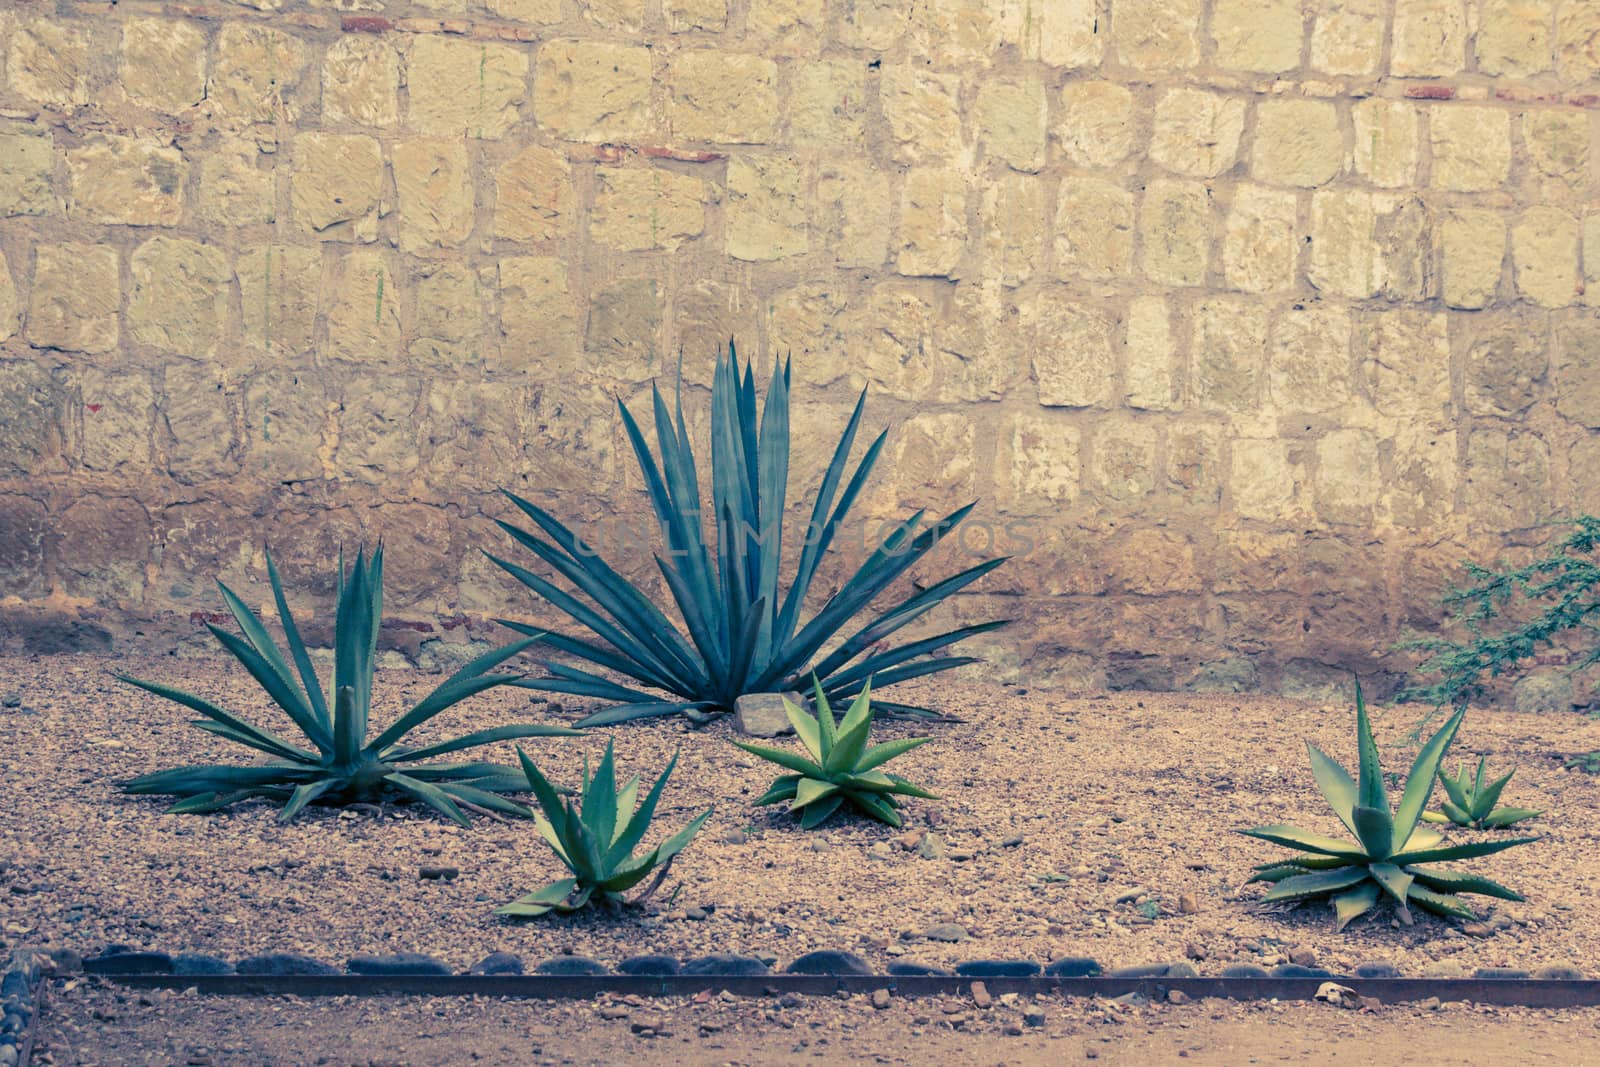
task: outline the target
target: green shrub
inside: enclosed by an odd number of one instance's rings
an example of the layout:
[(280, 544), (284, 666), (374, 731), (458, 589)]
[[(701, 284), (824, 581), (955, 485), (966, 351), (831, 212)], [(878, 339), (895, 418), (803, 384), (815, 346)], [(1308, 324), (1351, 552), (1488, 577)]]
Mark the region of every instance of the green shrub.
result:
[(1486, 781), (1487, 756), (1481, 758), (1474, 775), (1469, 775), (1465, 765), (1459, 765), (1454, 778), (1441, 768), (1438, 779), (1448, 798), (1441, 803), (1441, 813), (1425, 812), (1422, 819), (1436, 823), (1452, 823), (1458, 826), (1479, 829), (1502, 829), (1542, 814), (1542, 811), (1520, 808), (1496, 807), (1502, 791), (1514, 774), (1514, 770), (1493, 781)]
[[(552, 678), (520, 682), (528, 687), (620, 702), (579, 724), (599, 725), (696, 709), (728, 710), (741, 694), (794, 690), (807, 675), (818, 675), (831, 700), (848, 700), (875, 677), (878, 688), (972, 662), (968, 657), (936, 654), (958, 641), (1005, 624), (1000, 620), (962, 627), (894, 647), (883, 646), (892, 635), (1005, 561), (991, 558), (942, 580), (879, 612), (825, 655), (820, 650), (969, 515), (970, 503), (926, 527), (920, 511), (889, 535), (845, 584), (802, 624), (801, 615), (814, 578), (880, 454), (886, 435), (875, 438), (847, 480), (844, 475), (864, 410), (864, 390), (823, 476), (786, 592), (780, 576), (790, 457), (789, 368), (773, 372), (759, 421), (754, 379), (731, 345), (717, 363), (712, 394), (709, 534), (703, 527), (701, 476), (683, 414), (680, 381), (675, 417), (657, 389), (652, 392), (659, 463), (625, 404), (618, 406), (668, 550), (656, 557), (687, 633), (547, 511), (513, 494), (506, 495), (539, 530), (538, 534), (500, 521), (499, 526), (577, 589), (577, 595), (517, 564), (490, 556), (523, 584), (591, 632), (599, 641), (551, 633), (544, 643), (587, 663), (626, 676), (627, 685), (563, 663), (547, 663)], [(922, 707), (883, 705), (900, 713), (927, 714)]]
[(446, 741), (414, 746), (402, 744), (408, 733), (471, 695), (515, 681), (518, 675), (487, 673), (538, 641), (533, 635), (471, 661), (370, 741), (367, 737), (377, 638), (381, 620), (383, 551), (380, 544), (369, 564), (360, 552), (348, 576), (341, 559), (334, 641), (335, 663), (331, 708), (285, 599), (277, 570), (268, 554), (268, 573), (294, 671), (254, 612), (225, 585), (218, 585), (243, 637), (208, 623), (208, 628), (288, 716), (311, 747), (303, 747), (182, 690), (122, 675), (118, 678), (204, 715), (193, 725), (272, 757), (260, 765), (191, 765), (138, 777), (122, 785), (127, 793), (176, 795), (170, 813), (211, 812), (255, 796), (285, 801), (279, 821), (293, 820), (308, 803), (336, 804), (371, 801), (393, 793), (417, 800), (460, 824), (470, 823), (462, 807), (529, 816), (529, 809), (499, 794), (527, 787), (515, 768), (480, 762), (423, 762), (435, 756), (518, 737), (573, 735), (579, 731), (554, 726), (516, 725), (481, 730)]
[[(654, 849), (639, 856), (632, 855), (649, 828), (665, 784), (676, 764), (676, 753), (641, 804), (636, 807), (640, 779), (633, 777), (619, 790), (616, 783), (612, 745), (608, 742), (604, 757), (592, 778), (586, 760), (579, 805), (558, 795), (558, 791), (519, 748), (524, 775), (544, 814), (534, 814), (539, 832), (572, 874), (497, 909), (494, 914), (519, 918), (537, 917), (552, 911), (571, 913), (597, 900), (614, 911), (625, 903), (637, 904), (649, 898), (665, 878), (675, 857), (692, 839), (712, 813), (710, 808)], [(633, 902), (625, 902), (623, 895), (655, 871), (656, 878)]]

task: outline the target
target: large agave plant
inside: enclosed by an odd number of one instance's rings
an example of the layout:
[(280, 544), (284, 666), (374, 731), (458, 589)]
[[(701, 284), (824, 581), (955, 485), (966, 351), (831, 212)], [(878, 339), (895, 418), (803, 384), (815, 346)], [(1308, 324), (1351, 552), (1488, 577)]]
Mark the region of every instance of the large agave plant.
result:
[[(656, 557), (687, 633), (545, 510), (508, 492), (511, 501), (538, 529), (537, 534), (502, 521), (498, 525), (575, 587), (580, 596), (517, 564), (489, 557), (598, 638), (598, 642), (551, 632), (547, 645), (630, 680), (626, 685), (563, 663), (547, 663), (552, 678), (519, 682), (528, 687), (620, 702), (579, 724), (598, 725), (695, 709), (728, 709), (743, 694), (793, 690), (814, 672), (831, 700), (849, 700), (872, 678), (879, 687), (973, 662), (969, 657), (937, 654), (961, 639), (997, 628), (1004, 620), (966, 626), (890, 648), (880, 644), (947, 598), (1000, 565), (1004, 558), (986, 560), (921, 590), (877, 614), (819, 658), (824, 646), (970, 514), (970, 504), (925, 527), (921, 510), (887, 537), (846, 583), (803, 623), (802, 612), (815, 575), (879, 456), (886, 434), (877, 435), (847, 480), (846, 469), (864, 409), (864, 390), (819, 484), (792, 579), (784, 589), (780, 577), (790, 455), (789, 367), (773, 372), (758, 421), (755, 379), (731, 345), (717, 363), (711, 397), (710, 535), (703, 528), (700, 472), (684, 418), (680, 381), (675, 416), (658, 390), (652, 390), (659, 463), (626, 405), (619, 404), (621, 418), (640, 466), (668, 551)], [(880, 707), (901, 713), (928, 714), (925, 708), (884, 703)]]
[(1296, 904), (1319, 899), (1331, 899), (1340, 931), (1387, 896), (1392, 899), (1402, 923), (1412, 923), (1411, 904), (1445, 917), (1477, 918), (1458, 895), (1468, 893), (1519, 901), (1523, 897), (1491, 880), (1433, 864), (1486, 855), (1535, 840), (1531, 837), (1445, 846), (1442, 834), (1419, 824), (1442, 760), (1466, 713), (1462, 708), (1422, 748), (1413, 765), (1397, 807), (1391, 812), (1366, 709), (1358, 683), (1356, 693), (1360, 780), (1353, 781), (1343, 767), (1313, 745), (1307, 743), (1314, 779), (1340, 820), (1355, 838), (1355, 844), (1284, 825), (1258, 827), (1238, 832), (1295, 849), (1304, 855), (1260, 865), (1251, 880), (1275, 883), (1262, 902)]
[(243, 637), (208, 623), (217, 640), (241, 663), (304, 736), (310, 747), (296, 744), (185, 691), (120, 674), (119, 679), (203, 714), (193, 725), (268, 755), (269, 759), (255, 766), (209, 765), (187, 766), (141, 776), (123, 784), (126, 793), (178, 795), (169, 813), (213, 812), (253, 796), (285, 801), (279, 821), (289, 822), (313, 801), (330, 804), (375, 800), (388, 793), (411, 797), (464, 826), (470, 822), (462, 808), (530, 815), (531, 810), (499, 794), (528, 788), (526, 781), (514, 768), (481, 762), (424, 762), (433, 757), (507, 739), (578, 734), (576, 730), (546, 725), (512, 725), (480, 730), (442, 742), (412, 746), (402, 743), (408, 734), (443, 711), (476, 693), (517, 680), (516, 674), (488, 672), (539, 640), (534, 635), (486, 654), (465, 665), (373, 739), (367, 737), (377, 638), (381, 618), (383, 551), (380, 544), (368, 562), (360, 552), (348, 575), (341, 559), (334, 641), (335, 661), (331, 707), (284, 596), (277, 570), (268, 554), (268, 573), (294, 672), (257, 615), (225, 585), (218, 585)]

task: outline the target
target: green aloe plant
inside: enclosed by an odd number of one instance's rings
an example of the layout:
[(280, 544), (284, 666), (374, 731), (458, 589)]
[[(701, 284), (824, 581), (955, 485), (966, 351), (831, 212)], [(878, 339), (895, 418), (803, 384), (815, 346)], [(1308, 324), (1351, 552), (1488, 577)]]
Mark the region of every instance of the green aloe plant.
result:
[[(687, 632), (545, 510), (508, 492), (507, 497), (539, 530), (535, 534), (503, 521), (499, 526), (577, 589), (579, 596), (522, 566), (491, 555), (493, 561), (599, 638), (598, 642), (551, 632), (547, 646), (625, 677), (626, 685), (560, 662), (546, 664), (553, 677), (519, 682), (528, 687), (620, 702), (580, 722), (586, 727), (684, 711), (727, 710), (741, 694), (792, 690), (813, 673), (833, 700), (847, 700), (875, 676), (878, 688), (972, 662), (969, 657), (938, 654), (961, 639), (998, 628), (1004, 620), (969, 625), (889, 648), (886, 639), (1004, 562), (1003, 558), (985, 560), (886, 607), (822, 656), (819, 651), (969, 515), (971, 503), (925, 527), (921, 510), (889, 534), (847, 582), (802, 624), (802, 612), (814, 578), (880, 454), (886, 434), (874, 439), (847, 480), (844, 475), (865, 408), (864, 390), (820, 482), (787, 590), (780, 579), (790, 457), (789, 366), (773, 371), (759, 420), (754, 376), (730, 345), (716, 366), (712, 392), (709, 535), (703, 528), (701, 476), (683, 413), (681, 380), (674, 416), (657, 388), (652, 394), (659, 463), (626, 404), (618, 406), (668, 550), (655, 556)], [(885, 708), (905, 714), (931, 714), (923, 707), (884, 704)]]
[[(617, 788), (612, 745), (608, 742), (604, 756), (592, 777), (586, 760), (578, 805), (560, 796), (558, 791), (519, 748), (518, 753), (528, 787), (532, 790), (544, 814), (534, 814), (539, 832), (573, 875), (549, 884), (495, 910), (496, 915), (520, 918), (538, 917), (553, 911), (569, 914), (597, 901), (615, 911), (625, 903), (637, 904), (649, 898), (664, 880), (675, 857), (695, 836), (713, 811), (708, 809), (651, 851), (634, 856), (653, 819), (664, 786), (677, 763), (676, 753), (641, 804), (637, 804), (640, 781), (636, 776)], [(624, 894), (653, 873), (657, 876), (633, 902), (625, 901)]]
[(179, 796), (169, 813), (212, 812), (253, 796), (285, 801), (279, 821), (291, 821), (310, 803), (334, 804), (371, 801), (393, 793), (415, 799), (462, 825), (470, 824), (463, 808), (528, 816), (531, 810), (499, 794), (527, 788), (514, 768), (482, 762), (424, 762), (433, 757), (513, 738), (574, 735), (580, 731), (547, 725), (512, 725), (480, 730), (439, 743), (406, 745), (405, 736), (443, 711), (480, 692), (516, 681), (516, 674), (488, 672), (535, 644), (537, 634), (490, 652), (465, 665), (374, 738), (367, 738), (377, 639), (381, 619), (383, 552), (381, 544), (368, 560), (360, 552), (348, 574), (341, 558), (334, 640), (334, 676), (331, 702), (325, 693), (285, 599), (279, 576), (269, 553), (266, 567), (294, 670), (256, 614), (227, 585), (217, 584), (243, 636), (206, 624), (218, 641), (240, 662), (304, 736), (310, 747), (294, 743), (186, 691), (124, 675), (117, 678), (202, 714), (197, 727), (268, 755), (269, 759), (255, 766), (209, 765), (186, 766), (136, 777), (122, 785), (127, 793)]
[(814, 698), (818, 715), (812, 716), (785, 698), (785, 711), (809, 758), (785, 750), (736, 741), (738, 747), (793, 772), (779, 777), (757, 802), (758, 806), (790, 801), (790, 811), (800, 813), (803, 830), (819, 826), (843, 806), (849, 806), (870, 817), (894, 827), (901, 826), (897, 796), (937, 797), (904, 779), (877, 769), (886, 762), (927, 742), (929, 738), (902, 739), (868, 747), (873, 714), (870, 684), (861, 689), (841, 721), (837, 721), (821, 684), (814, 680)]
[(1543, 814), (1542, 810), (1496, 806), (1502, 791), (1514, 774), (1514, 770), (1493, 781), (1486, 781), (1487, 756), (1480, 758), (1475, 775), (1469, 774), (1464, 764), (1459, 764), (1454, 778), (1441, 768), (1438, 779), (1448, 798), (1441, 803), (1441, 813), (1425, 812), (1422, 817), (1426, 821), (1436, 823), (1452, 823), (1458, 826), (1479, 829), (1502, 829)]
[(1491, 880), (1433, 864), (1487, 855), (1537, 839), (1523, 838), (1449, 846), (1438, 832), (1419, 824), (1444, 755), (1464, 719), (1463, 707), (1421, 749), (1407, 779), (1397, 807), (1391, 811), (1359, 682), (1356, 687), (1359, 780), (1354, 782), (1342, 766), (1308, 742), (1312, 773), (1324, 796), (1355, 839), (1355, 844), (1285, 825), (1262, 826), (1237, 832), (1295, 849), (1304, 855), (1262, 864), (1250, 880), (1275, 883), (1262, 902), (1296, 904), (1319, 899), (1331, 899), (1340, 931), (1387, 896), (1392, 899), (1402, 923), (1412, 923), (1411, 904), (1445, 917), (1477, 918), (1458, 894), (1470, 893), (1518, 901), (1523, 897)]

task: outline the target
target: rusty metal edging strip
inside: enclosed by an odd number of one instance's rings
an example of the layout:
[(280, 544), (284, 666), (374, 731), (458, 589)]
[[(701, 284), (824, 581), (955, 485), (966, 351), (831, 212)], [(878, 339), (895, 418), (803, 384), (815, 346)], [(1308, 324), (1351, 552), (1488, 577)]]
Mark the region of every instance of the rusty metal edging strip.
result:
[(1360, 995), (1389, 1004), (1437, 997), (1441, 1002), (1464, 1001), (1490, 1005), (1553, 1008), (1600, 1006), (1600, 980), (1445, 979), (1441, 978), (1362, 979), (1353, 977), (1317, 978), (1089, 978), (848, 975), (832, 976), (777, 974), (762, 976), (581, 976), (515, 975), (391, 976), (353, 975), (285, 976), (148, 974), (103, 976), (108, 980), (135, 988), (194, 989), (203, 994), (244, 996), (289, 995), (302, 997), (403, 995), (416, 996), (480, 996), (549, 999), (591, 998), (598, 995), (681, 996), (706, 991), (725, 991), (746, 996), (794, 994), (820, 995), (888, 989), (901, 996), (956, 995), (968, 993), (974, 981), (982, 981), (992, 994), (1016, 993), (1114, 997), (1134, 992), (1156, 1000), (1175, 990), (1193, 998), (1309, 1000), (1326, 981), (1334, 981)]

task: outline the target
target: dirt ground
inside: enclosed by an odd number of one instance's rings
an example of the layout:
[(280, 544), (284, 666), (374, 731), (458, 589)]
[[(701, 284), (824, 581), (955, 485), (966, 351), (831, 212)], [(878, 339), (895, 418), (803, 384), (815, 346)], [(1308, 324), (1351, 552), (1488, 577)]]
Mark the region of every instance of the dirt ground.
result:
[[(220, 1067), (429, 1067), (446, 1064), (516, 1067), (627, 1062), (642, 1067), (711, 1064), (903, 1064), (1048, 1065), (1096, 1062), (1115, 1065), (1184, 1064), (1231, 1067), (1253, 1064), (1327, 1064), (1446, 1067), (1476, 1064), (1600, 1064), (1600, 1009), (1552, 1012), (1461, 1005), (1384, 1007), (1358, 1013), (1319, 1004), (1202, 1002), (1129, 1006), (1083, 1000), (999, 1001), (984, 1011), (962, 997), (898, 1000), (878, 1011), (865, 998), (736, 999), (578, 1002), (395, 998), (313, 1000), (224, 998), (130, 991), (84, 983), (67, 992), (56, 982), (40, 1027), (41, 1061), (60, 1067), (126, 1067), (173, 1064)], [(1024, 1013), (1042, 1013), (1041, 1025), (1026, 1025)]]

